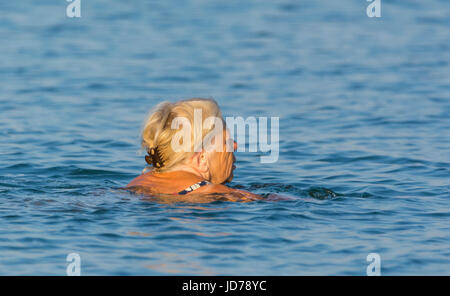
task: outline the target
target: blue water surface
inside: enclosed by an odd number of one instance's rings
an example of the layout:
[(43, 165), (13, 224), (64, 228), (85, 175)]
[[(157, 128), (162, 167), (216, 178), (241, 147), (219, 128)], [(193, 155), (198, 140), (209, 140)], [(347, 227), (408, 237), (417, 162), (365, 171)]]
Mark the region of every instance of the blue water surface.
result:
[[(450, 65), (450, 2), (446, 0), (382, 1), (382, 18), (369, 18), (366, 14), (367, 0), (326, 1), (260, 0), (81, 1), (81, 19), (66, 17), (66, 0), (0, 1), (0, 275), (66, 275), (66, 256), (73, 251), (81, 256), (81, 275), (366, 275), (368, 253), (380, 254), (382, 275), (450, 275)], [(192, 97), (214, 97), (226, 116), (275, 116), (280, 118), (280, 154), (278, 162), (262, 165), (258, 153), (238, 152), (236, 174), (231, 186), (266, 195), (272, 193), (295, 197), (286, 201), (265, 200), (249, 203), (216, 202), (204, 204), (150, 202), (120, 189), (144, 169), (144, 156), (139, 150), (139, 130), (148, 110), (163, 100), (177, 100)]]

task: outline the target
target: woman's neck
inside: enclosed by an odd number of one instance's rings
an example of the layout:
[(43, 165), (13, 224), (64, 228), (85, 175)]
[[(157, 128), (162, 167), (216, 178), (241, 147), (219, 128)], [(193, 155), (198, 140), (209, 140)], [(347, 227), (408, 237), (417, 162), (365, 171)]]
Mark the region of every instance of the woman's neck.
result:
[(174, 167), (167, 171), (168, 172), (183, 172), (191, 174), (196, 176), (204, 180), (210, 181), (209, 180), (210, 176), (209, 173), (203, 173), (191, 166), (183, 164), (181, 164)]

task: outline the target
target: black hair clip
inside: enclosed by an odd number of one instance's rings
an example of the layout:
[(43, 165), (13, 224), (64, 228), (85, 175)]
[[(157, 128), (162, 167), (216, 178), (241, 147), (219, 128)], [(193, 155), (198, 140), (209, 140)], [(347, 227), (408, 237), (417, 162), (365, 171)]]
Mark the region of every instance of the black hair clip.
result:
[(150, 148), (147, 150), (148, 154), (145, 158), (146, 162), (150, 165), (152, 165), (156, 168), (161, 168), (164, 164), (160, 153), (157, 146), (153, 148)]

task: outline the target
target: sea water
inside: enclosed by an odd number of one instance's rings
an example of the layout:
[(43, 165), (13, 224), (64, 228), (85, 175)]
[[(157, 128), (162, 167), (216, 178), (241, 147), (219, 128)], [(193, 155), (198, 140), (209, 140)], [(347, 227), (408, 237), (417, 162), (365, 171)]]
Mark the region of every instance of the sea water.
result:
[[(450, 275), (450, 206), (449, 202), (450, 128), (450, 25), (448, 1), (382, 1), (381, 18), (368, 18), (366, 0), (330, 1), (261, 0), (191, 1), (81, 1), (81, 18), (66, 17), (67, 1), (1, 1), (0, 36), (0, 275), (66, 275), (68, 254), (79, 254), (82, 275), (366, 275), (368, 253), (379, 254), (381, 275), (419, 274)], [(267, 196), (275, 193), (294, 198), (282, 201), (265, 200), (248, 203), (216, 202), (205, 204), (151, 202), (119, 189), (139, 174), (145, 165), (144, 156), (139, 150), (139, 130), (148, 110), (163, 100), (175, 100), (193, 97), (214, 97), (226, 116), (279, 117), (279, 159), (273, 163), (260, 163), (260, 153), (237, 152), (237, 169), (231, 186)]]

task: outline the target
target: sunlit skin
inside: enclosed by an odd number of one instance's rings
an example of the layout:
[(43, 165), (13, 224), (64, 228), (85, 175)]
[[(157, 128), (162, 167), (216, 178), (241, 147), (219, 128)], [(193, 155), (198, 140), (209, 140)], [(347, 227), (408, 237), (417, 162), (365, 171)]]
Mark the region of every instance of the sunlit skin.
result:
[[(231, 181), (233, 177), (234, 164), (236, 159), (233, 151), (226, 151), (227, 143), (233, 143), (233, 150), (237, 151), (237, 143), (231, 139), (228, 130), (223, 130), (224, 142), (213, 143), (215, 149), (209, 151), (205, 150), (194, 154), (186, 163), (178, 165), (169, 171), (160, 173), (152, 172), (148, 172), (140, 175), (130, 182), (126, 187), (139, 187), (141, 193), (146, 191), (157, 194), (175, 194), (200, 181), (206, 180), (212, 183), (201, 187), (192, 192), (183, 196), (204, 194), (213, 193), (227, 193), (227, 195), (234, 195), (246, 199), (261, 199), (261, 196), (243, 190), (233, 189), (223, 184)], [(219, 149), (219, 145), (223, 145), (223, 149)]]

